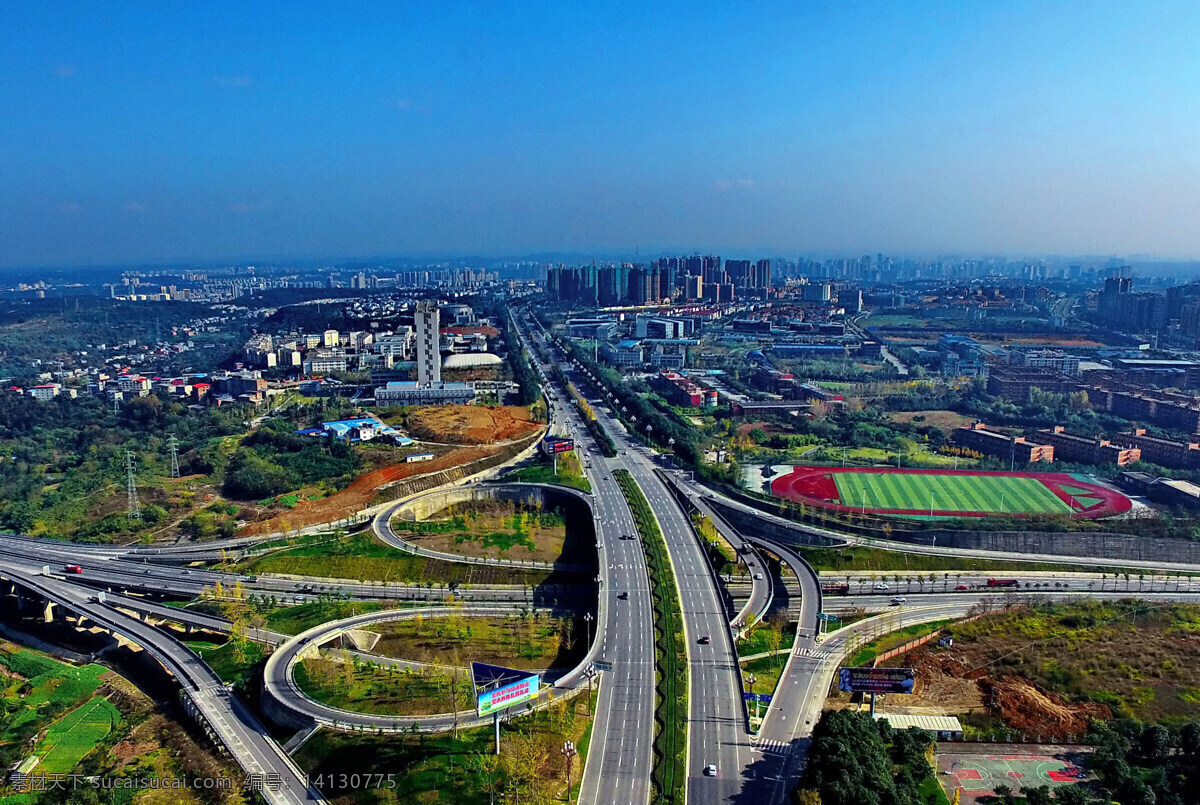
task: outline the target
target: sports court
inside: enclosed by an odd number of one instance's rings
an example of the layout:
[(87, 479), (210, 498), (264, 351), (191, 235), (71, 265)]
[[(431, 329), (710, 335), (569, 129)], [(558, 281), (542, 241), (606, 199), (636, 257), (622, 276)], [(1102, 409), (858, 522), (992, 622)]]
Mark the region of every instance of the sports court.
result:
[(1003, 754), (981, 754), (939, 753), (938, 762), (939, 772), (950, 771), (949, 775), (939, 773), (939, 779), (952, 801), (956, 788), (962, 788), (961, 803), (966, 804), (985, 802), (992, 796), (997, 785), (1006, 784), (1015, 792), (1023, 786), (1034, 787), (1044, 785), (1055, 788), (1080, 782), (1082, 771), (1077, 764), (1078, 756), (1070, 753), (1052, 754), (1022, 753), (1014, 751)]

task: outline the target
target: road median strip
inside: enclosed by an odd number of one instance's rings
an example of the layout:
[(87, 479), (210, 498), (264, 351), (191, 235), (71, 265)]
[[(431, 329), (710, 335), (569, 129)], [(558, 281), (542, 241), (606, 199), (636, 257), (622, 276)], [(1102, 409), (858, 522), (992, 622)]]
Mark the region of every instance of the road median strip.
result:
[(656, 697), (653, 782), (656, 802), (684, 802), (687, 777), (688, 666), (680, 602), (665, 540), (646, 498), (628, 470), (613, 470), (613, 477), (619, 484), (633, 515), (646, 556), (652, 596), (655, 630)]

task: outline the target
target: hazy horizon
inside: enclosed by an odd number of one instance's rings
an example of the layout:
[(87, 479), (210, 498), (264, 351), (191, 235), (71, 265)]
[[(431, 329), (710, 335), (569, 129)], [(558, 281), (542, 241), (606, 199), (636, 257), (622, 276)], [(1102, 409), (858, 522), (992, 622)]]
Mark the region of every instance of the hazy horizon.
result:
[(505, 6), (360, 4), (349, 10), (304, 2), (247, 7), (95, 5), (67, 2), (7, 9), (0, 63), (0, 267), (312, 260), (395, 254), (439, 260), (464, 255), (719, 253), (746, 256), (818, 254), (1120, 256), (1170, 262), (1200, 258), (1200, 209), (1199, 6), (1154, 2), (1124, 5), (1006, 3), (914, 8), (897, 2), (836, 5), (673, 3), (646, 8), (631, 4), (516, 3)]

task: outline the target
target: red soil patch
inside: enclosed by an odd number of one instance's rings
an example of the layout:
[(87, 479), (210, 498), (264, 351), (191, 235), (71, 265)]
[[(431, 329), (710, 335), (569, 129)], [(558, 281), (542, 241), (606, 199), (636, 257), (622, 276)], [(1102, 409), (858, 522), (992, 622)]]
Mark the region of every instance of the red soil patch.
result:
[(460, 447), (430, 461), (394, 464), (362, 475), (344, 489), (326, 498), (310, 501), (301, 501), (294, 509), (265, 521), (249, 524), (238, 533), (242, 536), (271, 533), (329, 522), (351, 516), (366, 507), (374, 497), (377, 490), (386, 484), (468, 463), (498, 453), (500, 447)]
[(427, 441), (456, 444), (490, 444), (515, 440), (531, 435), (540, 428), (541, 424), (533, 421), (529, 408), (523, 407), (456, 405), (426, 406), (413, 411), (407, 416), (406, 427), (412, 436)]

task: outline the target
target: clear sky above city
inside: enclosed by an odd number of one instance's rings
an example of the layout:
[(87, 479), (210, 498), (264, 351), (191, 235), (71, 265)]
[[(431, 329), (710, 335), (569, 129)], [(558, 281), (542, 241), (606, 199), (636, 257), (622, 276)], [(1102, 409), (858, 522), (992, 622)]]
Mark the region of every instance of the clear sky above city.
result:
[(0, 18), (0, 265), (291, 257), (582, 254), (715, 250), (725, 254), (863, 253), (1136, 254), (1200, 257), (1200, 5), (1150, 2), (740, 3), (411, 2), (7, 3)]

